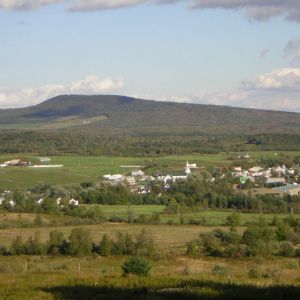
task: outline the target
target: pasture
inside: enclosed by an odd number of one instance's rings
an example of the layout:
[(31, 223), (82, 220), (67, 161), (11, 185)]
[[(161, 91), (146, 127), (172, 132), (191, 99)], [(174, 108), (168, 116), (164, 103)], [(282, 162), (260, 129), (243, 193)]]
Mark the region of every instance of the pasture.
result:
[[(58, 184), (70, 184), (90, 181), (97, 182), (106, 174), (117, 174), (115, 173), (126, 174), (135, 168), (127, 168), (121, 166), (139, 166), (143, 167), (149, 164), (156, 164), (163, 169), (170, 168), (177, 170), (183, 170), (187, 160), (195, 162), (200, 166), (228, 165), (230, 163), (226, 158), (224, 153), (219, 155), (206, 155), (184, 156), (167, 156), (155, 158), (128, 157), (88, 156), (61, 156), (51, 157), (51, 164), (60, 164), (65, 165), (61, 168), (43, 168), (13, 167), (0, 168), (0, 189), (11, 189), (15, 188), (24, 189), (31, 187), (39, 183)], [(2, 162), (17, 158), (30, 161), (34, 164), (39, 164), (38, 157), (34, 155), (19, 154), (17, 155), (0, 155), (0, 162)]]
[[(31, 187), (39, 183), (58, 184), (70, 184), (90, 181), (97, 182), (106, 174), (114, 174), (119, 173), (124, 175), (136, 168), (125, 168), (121, 166), (128, 166), (137, 165), (143, 167), (149, 165), (156, 165), (157, 169), (165, 170), (169, 169), (176, 170), (183, 170), (186, 162), (195, 163), (200, 167), (224, 167), (228, 166), (233, 162), (228, 159), (229, 155), (238, 157), (238, 153), (221, 153), (219, 154), (178, 155), (157, 157), (153, 158), (149, 157), (122, 157), (100, 156), (55, 156), (51, 157), (51, 164), (61, 164), (65, 166), (61, 168), (46, 168), (38, 169), (23, 167), (12, 167), (0, 168), (0, 189), (14, 189), (12, 188), (24, 189)], [(0, 156), (0, 163), (9, 160), (18, 158), (29, 161), (35, 164), (39, 163), (38, 156), (30, 154), (6, 154)], [(258, 158), (261, 156), (276, 157), (274, 151), (266, 152), (268, 151), (260, 152), (249, 152), (251, 157)], [(300, 156), (300, 152), (279, 152), (285, 155), (296, 156)]]

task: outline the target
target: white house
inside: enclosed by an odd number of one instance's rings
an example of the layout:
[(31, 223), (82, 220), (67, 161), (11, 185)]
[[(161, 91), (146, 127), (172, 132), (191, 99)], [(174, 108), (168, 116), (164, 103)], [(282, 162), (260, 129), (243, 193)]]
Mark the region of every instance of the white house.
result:
[(44, 202), (44, 199), (42, 198), (38, 200), (37, 201), (36, 203), (40, 205)]
[(135, 186), (136, 185), (136, 181), (134, 177), (126, 177), (126, 180), (130, 186)]
[(186, 168), (193, 169), (197, 169), (197, 164), (195, 163), (190, 164), (187, 160), (186, 167)]
[(120, 174), (116, 174), (114, 175), (104, 175), (103, 178), (110, 181), (119, 182), (125, 181), (126, 178), (124, 178), (126, 177)]
[(252, 177), (256, 177), (263, 176), (263, 172), (264, 170), (263, 168), (259, 166), (255, 166), (255, 167), (249, 169), (248, 172), (248, 176)]
[(62, 198), (57, 198), (56, 200), (56, 204), (59, 206), (61, 204)]
[(42, 162), (50, 162), (51, 160), (51, 158), (47, 157), (39, 157), (39, 161)]
[(131, 174), (133, 177), (140, 177), (145, 175), (145, 173), (141, 170), (134, 170), (136, 171), (132, 171)]
[(16, 205), (16, 202), (12, 200), (11, 201), (10, 199), (9, 204), (12, 208)]
[(69, 205), (76, 206), (80, 205), (79, 204), (79, 201), (74, 199), (72, 199), (69, 201)]

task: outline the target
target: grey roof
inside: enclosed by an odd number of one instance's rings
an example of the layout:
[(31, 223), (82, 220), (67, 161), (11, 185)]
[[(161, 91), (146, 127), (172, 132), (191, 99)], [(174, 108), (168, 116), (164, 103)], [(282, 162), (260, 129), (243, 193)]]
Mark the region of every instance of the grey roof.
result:
[(277, 188), (277, 190), (279, 190), (283, 192), (286, 192), (298, 189), (300, 189), (300, 185), (289, 185), (285, 186)]

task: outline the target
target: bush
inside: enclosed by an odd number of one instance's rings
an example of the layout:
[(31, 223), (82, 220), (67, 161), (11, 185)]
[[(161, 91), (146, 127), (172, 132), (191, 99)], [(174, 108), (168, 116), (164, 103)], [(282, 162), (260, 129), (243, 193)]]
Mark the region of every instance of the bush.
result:
[(248, 272), (248, 274), (249, 278), (256, 279), (258, 279), (262, 277), (262, 273), (261, 272), (258, 268), (254, 267), (255, 268), (251, 268)]
[(282, 256), (289, 257), (294, 257), (295, 255), (295, 250), (293, 246), (290, 242), (285, 241), (280, 243), (280, 253)]
[(281, 270), (279, 266), (273, 266), (272, 268), (265, 270), (267, 271), (262, 274), (262, 276), (265, 278), (270, 278), (275, 279), (279, 278), (281, 274)]
[(110, 240), (107, 234), (104, 234), (100, 243), (99, 247), (99, 251), (98, 251), (101, 256), (107, 256), (111, 255), (112, 251), (113, 242)]
[(198, 240), (193, 240), (189, 242), (188, 242), (187, 246), (187, 250), (186, 254), (191, 257), (195, 257), (200, 256), (202, 251), (201, 246), (201, 245)]
[(227, 275), (228, 271), (227, 268), (221, 265), (216, 265), (212, 267), (212, 271), (211, 269), (213, 275), (223, 276)]
[(92, 240), (91, 235), (89, 230), (87, 230), (80, 228), (76, 228), (71, 231), (71, 234), (69, 238), (70, 248), (70, 254), (74, 255), (75, 256), (83, 256), (90, 255), (92, 250)]
[(151, 269), (151, 266), (149, 262), (143, 258), (141, 257), (132, 257), (128, 260), (122, 265), (123, 275), (126, 276), (130, 274), (136, 275), (139, 276), (148, 276)]
[(241, 223), (241, 217), (240, 215), (236, 213), (233, 213), (227, 217), (226, 221), (226, 225), (231, 226), (229, 227), (234, 228), (240, 225)]

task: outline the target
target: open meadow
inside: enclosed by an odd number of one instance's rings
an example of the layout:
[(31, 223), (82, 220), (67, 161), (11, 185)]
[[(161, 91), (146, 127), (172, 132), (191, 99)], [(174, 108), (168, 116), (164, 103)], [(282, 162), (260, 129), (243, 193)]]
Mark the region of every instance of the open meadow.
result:
[[(270, 259), (257, 258), (237, 259), (208, 258), (194, 259), (183, 257), (175, 257), (171, 256), (156, 260), (151, 260), (152, 267), (150, 277), (140, 278), (134, 276), (122, 277), (121, 266), (127, 257), (104, 257), (94, 256), (82, 258), (68, 257), (42, 257), (20, 256), (18, 257), (0, 257), (0, 298), (13, 300), (20, 299), (24, 300), (39, 299), (53, 300), (64, 299), (88, 300), (93, 299), (182, 299), (234, 299), (293, 300), (299, 299), (300, 293), (300, 286), (299, 261), (290, 258), (280, 259), (276, 258)], [(264, 275), (263, 279), (252, 278), (253, 270), (260, 270)], [(222, 273), (215, 270), (223, 270)]]

